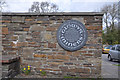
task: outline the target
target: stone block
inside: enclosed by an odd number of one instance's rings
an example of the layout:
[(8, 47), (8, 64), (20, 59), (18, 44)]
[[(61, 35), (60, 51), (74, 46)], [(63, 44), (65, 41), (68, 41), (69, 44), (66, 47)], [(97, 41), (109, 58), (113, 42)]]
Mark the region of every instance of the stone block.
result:
[(47, 41), (48, 41), (52, 39), (52, 35), (51, 34), (46, 32), (47, 33), (42, 34), (45, 36), (43, 36), (46, 42)]
[(73, 65), (73, 63), (71, 62), (67, 62), (63, 64), (67, 65)]
[(72, 55), (72, 52), (68, 51), (66, 51), (67, 56), (68, 55)]
[(16, 41), (18, 40), (18, 36), (11, 36), (11, 40)]
[(74, 70), (76, 71), (74, 72), (83, 73), (90, 73), (90, 69), (88, 68), (78, 68)]
[(11, 48), (4, 47), (3, 50), (8, 51), (14, 51), (12, 50), (16, 51), (20, 49), (17, 48), (13, 48), (9, 47)]
[(56, 48), (56, 43), (48, 43), (48, 48)]
[(45, 24), (50, 24), (50, 21), (36, 21), (36, 23)]
[(17, 35), (26, 35), (28, 33), (25, 31), (15, 31), (14, 34)]
[(25, 19), (25, 22), (32, 21), (34, 20), (32, 19)]
[(89, 63), (86, 63), (82, 65), (85, 67), (94, 67), (93, 64)]
[(16, 55), (18, 53), (16, 52), (8, 52), (8, 55)]
[(11, 42), (10, 41), (10, 45), (13, 47), (17, 46), (16, 45), (15, 43)]
[(22, 63), (25, 63), (31, 66), (36, 67), (43, 65), (42, 64), (42, 62), (33, 60), (24, 60), (26, 61)]
[(22, 52), (24, 59), (25, 57), (28, 58), (33, 58), (34, 48), (32, 47), (27, 47), (23, 48), (23, 54)]
[(8, 27), (2, 27), (2, 34), (6, 34), (4, 35), (8, 34)]
[(80, 18), (72, 18), (72, 20), (76, 20), (82, 22), (80, 23), (86, 24), (84, 22), (84, 18), (82, 17), (78, 17)]
[(102, 53), (102, 49), (100, 50), (94, 51), (94, 57), (101, 57)]
[(54, 66), (63, 65), (63, 63), (59, 62), (48, 62), (48, 64)]
[(102, 30), (102, 26), (87, 26), (85, 27), (89, 30)]
[(78, 51), (81, 53), (87, 53), (87, 51)]
[(0, 27), (7, 27), (7, 25), (1, 24), (0, 23)]
[(56, 31), (58, 29), (55, 27), (48, 27), (47, 26), (46, 31)]
[(12, 21), (8, 20), (0, 20), (0, 23), (10, 23)]
[(54, 56), (52, 55), (48, 55), (48, 57), (46, 58), (50, 59), (54, 59)]
[(23, 23), (25, 19), (25, 17), (17, 16), (13, 16), (12, 18), (12, 22), (22, 22)]
[(34, 57), (46, 58), (47, 57), (46, 54), (34, 54)]
[(27, 47), (28, 46), (28, 42), (17, 42), (16, 46), (19, 47)]
[(91, 57), (95, 55), (91, 54), (83, 54), (81, 55)]
[(59, 66), (59, 67), (62, 71), (65, 70), (65, 71), (68, 70), (68, 66)]
[(43, 31), (44, 29), (44, 27), (39, 25), (33, 25), (31, 26), (30, 27), (30, 31)]
[(28, 44), (36, 44), (36, 42), (28, 42)]
[(71, 58), (69, 56), (65, 55), (58, 55), (54, 56), (54, 59), (60, 59), (69, 60)]
[(24, 28), (24, 31), (29, 31), (29, 28)]
[(72, 56), (77, 57), (81, 56), (80, 55), (80, 52), (79, 51), (75, 51), (75, 53), (74, 51)]
[(25, 42), (26, 40), (26, 34), (21, 34), (23, 35), (19, 35), (18, 42)]

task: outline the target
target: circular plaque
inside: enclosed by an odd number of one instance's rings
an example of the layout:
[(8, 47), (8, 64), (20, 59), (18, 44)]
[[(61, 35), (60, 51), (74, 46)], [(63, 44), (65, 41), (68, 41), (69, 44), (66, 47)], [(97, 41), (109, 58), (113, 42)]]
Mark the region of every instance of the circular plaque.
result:
[(86, 43), (87, 39), (87, 32), (85, 27), (81, 22), (74, 20), (67, 20), (69, 21), (65, 21), (59, 28), (57, 32), (57, 40), (60, 46), (65, 49), (70, 51), (74, 51), (79, 49), (83, 47)]

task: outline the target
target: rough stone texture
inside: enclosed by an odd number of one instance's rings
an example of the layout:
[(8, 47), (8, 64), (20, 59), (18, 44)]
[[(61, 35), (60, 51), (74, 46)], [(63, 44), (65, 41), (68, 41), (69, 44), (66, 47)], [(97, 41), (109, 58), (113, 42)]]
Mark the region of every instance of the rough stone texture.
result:
[(19, 74), (20, 72), (20, 57), (16, 56), (3, 55), (2, 58), (2, 68), (1, 66), (2, 70), (2, 78), (12, 78)]
[[(2, 21), (2, 44), (3, 48), (2, 53), (4, 55), (20, 55), (21, 57), (21, 66), (31, 65), (32, 69), (31, 75), (38, 76), (40, 73), (40, 69), (47, 72), (46, 73), (46, 77), (50, 78), (60, 78), (66, 76), (74, 76), (83, 78), (86, 77), (99, 77), (101, 73), (101, 59), (102, 41), (102, 37), (101, 39), (102, 33), (102, 13), (65, 13), (47, 14), (43, 14), (15, 13), (3, 13), (2, 20), (0, 20), (1, 23)], [(71, 52), (67, 51), (60, 47), (58, 43), (57, 42), (56, 36), (57, 30), (62, 23), (67, 20), (72, 20), (70, 19), (81, 21), (85, 26), (87, 30), (88, 34), (88, 40), (85, 46), (79, 50), (77, 51)]]
[(8, 27), (2, 27), (2, 34), (8, 34)]

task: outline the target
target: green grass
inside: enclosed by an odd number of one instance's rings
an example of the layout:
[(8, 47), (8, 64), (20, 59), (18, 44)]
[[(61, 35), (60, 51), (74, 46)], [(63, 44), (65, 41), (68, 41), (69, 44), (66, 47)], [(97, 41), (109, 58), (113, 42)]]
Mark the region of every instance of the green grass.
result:
[(120, 64), (114, 64), (112, 65), (119, 66), (120, 66)]
[(80, 77), (76, 77), (68, 76), (64, 76), (64, 78), (78, 78)]
[(72, 78), (84, 80), (97, 80), (95, 79), (99, 80), (103, 80), (103, 78), (84, 78), (76, 77), (68, 76), (64, 76), (64, 78)]

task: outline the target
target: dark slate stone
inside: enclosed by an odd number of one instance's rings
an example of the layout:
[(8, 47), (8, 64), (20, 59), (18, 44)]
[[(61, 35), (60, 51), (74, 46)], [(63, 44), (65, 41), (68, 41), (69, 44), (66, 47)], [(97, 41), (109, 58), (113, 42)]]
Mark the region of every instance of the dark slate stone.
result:
[(59, 27), (59, 28), (57, 32), (57, 39), (60, 46), (66, 50), (73, 51), (79, 50), (81, 48), (86, 44), (87, 38), (87, 32), (85, 27), (81, 22), (74, 20), (69, 20), (65, 22)]

